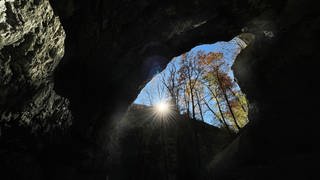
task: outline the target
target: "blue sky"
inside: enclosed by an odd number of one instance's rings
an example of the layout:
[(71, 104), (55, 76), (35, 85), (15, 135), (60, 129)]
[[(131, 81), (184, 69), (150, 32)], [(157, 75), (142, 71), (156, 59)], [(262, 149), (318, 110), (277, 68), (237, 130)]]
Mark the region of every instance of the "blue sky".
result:
[[(240, 53), (241, 49), (236, 40), (237, 39), (232, 39), (231, 41), (227, 42), (219, 42), (212, 44), (206, 44), (197, 46), (190, 50), (189, 52), (193, 51), (194, 52), (200, 51), (200, 50), (208, 53), (211, 52), (218, 52), (223, 53), (223, 61), (225, 61), (225, 67), (224, 65), (225, 72), (227, 71), (230, 77), (233, 78), (233, 73), (231, 69), (231, 67), (237, 55)], [(149, 97), (151, 94), (153, 103), (155, 103), (159, 102), (165, 98), (164, 95), (159, 94), (159, 92), (158, 87), (161, 91), (163, 87), (164, 88), (161, 84), (160, 78), (160, 74), (155, 74), (150, 82), (148, 82), (144, 88), (143, 88), (134, 102), (135, 104), (139, 104), (150, 105)], [(168, 73), (168, 71), (169, 67), (173, 65), (174, 63), (178, 69), (179, 67), (179, 61), (181, 60), (181, 56), (180, 56), (173, 58), (169, 64), (167, 66), (161, 73)], [(204, 118), (206, 123), (217, 126), (219, 122), (215, 120), (211, 114), (207, 113), (205, 113)]]

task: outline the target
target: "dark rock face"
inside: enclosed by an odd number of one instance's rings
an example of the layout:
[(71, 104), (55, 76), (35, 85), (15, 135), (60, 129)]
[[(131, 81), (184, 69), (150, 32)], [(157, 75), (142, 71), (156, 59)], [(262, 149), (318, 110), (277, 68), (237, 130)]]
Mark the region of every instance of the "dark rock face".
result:
[(64, 44), (65, 34), (63, 29), (57, 16), (55, 16), (48, 1), (31, 1), (18, 0), (14, 1), (1, 1), (0, 4), (0, 159), (1, 179), (43, 179), (43, 174), (46, 168), (44, 162), (51, 153), (46, 153), (46, 144), (48, 140), (56, 134), (60, 134), (72, 124), (72, 116), (70, 110), (68, 109), (69, 103), (67, 99), (60, 96), (54, 91), (53, 72), (64, 54)]
[(113, 124), (108, 149), (110, 153), (109, 158), (113, 160), (108, 178), (111, 179), (130, 179), (133, 177), (136, 179), (152, 179), (156, 180), (171, 179), (204, 179), (209, 176), (206, 168), (212, 157), (223, 149), (233, 138), (227, 131), (209, 125), (200, 121), (187, 119), (180, 115), (173, 113), (171, 114), (173, 118), (166, 117), (162, 119), (156, 116), (152, 116), (154, 109), (147, 106), (132, 104), (124, 117)]
[[(242, 52), (235, 63), (234, 68), (242, 90), (246, 93), (252, 106), (250, 114), (250, 124), (228, 149), (222, 152), (219, 160), (213, 160), (211, 170), (213, 178), (222, 179), (316, 179), (316, 162), (314, 158), (318, 156), (318, 127), (313, 125), (318, 117), (314, 104), (319, 98), (316, 86), (318, 82), (317, 77), (317, 69), (320, 56), (316, 47), (318, 43), (315, 38), (320, 31), (319, 14), (312, 1), (288, 1), (283, 11), (276, 17), (272, 19), (272, 28), (269, 32), (253, 33), (256, 35), (255, 42)], [(272, 30), (273, 35), (269, 36)]]
[(0, 95), (1, 129), (0, 168), (14, 179), (106, 179), (111, 170), (107, 147), (110, 141), (111, 123), (121, 118), (126, 108), (133, 100), (143, 85), (153, 72), (163, 68), (172, 57), (188, 50), (198, 44), (230, 39), (242, 32), (255, 34), (255, 41), (238, 59), (235, 66), (236, 75), (242, 89), (247, 95), (252, 106), (250, 117), (251, 123), (227, 149), (214, 159), (211, 166), (212, 178), (221, 179), (314, 179), (316, 171), (312, 165), (317, 153), (316, 147), (318, 138), (316, 122), (317, 113), (314, 109), (318, 100), (316, 84), (317, 61), (319, 57), (317, 50), (317, 37), (319, 30), (319, 15), (315, 0), (293, 0), (236, 0), (232, 1), (188, 0), (167, 1), (143, 0), (132, 1), (124, 0), (57, 0), (51, 1), (55, 11), (61, 18), (62, 24), (66, 32), (65, 55), (55, 73), (55, 91), (71, 100), (71, 108), (74, 118), (73, 128), (63, 137), (50, 136), (49, 140), (33, 136), (31, 132), (49, 132), (69, 126), (71, 118), (67, 100), (54, 93), (51, 75), (63, 53), (63, 30), (49, 8), (47, 1), (7, 1), (0, 1)]
[(30, 128), (32, 132), (38, 132), (42, 133), (51, 131), (55, 129), (61, 129), (71, 126), (71, 113), (68, 109), (69, 100), (57, 95), (53, 89), (53, 71), (58, 64), (64, 53), (64, 44), (65, 34), (58, 18), (53, 13), (52, 9), (47, 1), (28, 2), (20, 1), (1, 1), (0, 58), (0, 115), (1, 130), (4, 131), (12, 126), (21, 126)]

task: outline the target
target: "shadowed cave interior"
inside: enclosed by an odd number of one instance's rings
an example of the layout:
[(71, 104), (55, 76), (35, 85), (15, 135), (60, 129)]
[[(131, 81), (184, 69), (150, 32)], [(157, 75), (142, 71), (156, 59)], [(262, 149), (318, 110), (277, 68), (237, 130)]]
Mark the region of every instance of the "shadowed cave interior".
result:
[[(317, 2), (313, 0), (235, 0), (225, 1), (191, 0), (160, 1), (152, 0), (88, 0), (35, 0), (31, 1), (15, 0), (1, 0), (0, 7), (0, 179), (98, 180), (157, 179), (161, 180), (190, 179), (208, 180), (265, 179), (317, 179), (318, 133), (316, 108), (319, 97), (317, 90), (317, 63), (319, 59), (317, 35), (320, 29), (320, 19)], [(249, 102), (248, 115), (249, 123), (237, 133), (230, 134), (225, 130), (182, 115), (175, 116), (173, 124), (150, 121), (145, 115), (156, 111), (149, 107), (132, 105), (141, 90), (154, 74), (154, 60), (159, 71), (164, 70), (171, 59), (187, 52), (198, 45), (230, 40), (238, 35), (247, 45), (236, 58), (232, 70), (239, 86)]]

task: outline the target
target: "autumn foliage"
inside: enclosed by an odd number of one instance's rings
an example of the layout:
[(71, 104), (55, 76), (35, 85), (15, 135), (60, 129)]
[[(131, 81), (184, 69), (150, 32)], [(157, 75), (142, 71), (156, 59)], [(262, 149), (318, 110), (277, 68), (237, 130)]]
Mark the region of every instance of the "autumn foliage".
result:
[(168, 98), (172, 103), (177, 111), (190, 119), (205, 121), (209, 117), (217, 122), (218, 126), (226, 129), (231, 132), (238, 132), (248, 121), (248, 104), (244, 94), (243, 94), (231, 75), (230, 68), (226, 64), (222, 53), (216, 52), (207, 53), (203, 51), (191, 51), (180, 56), (180, 60), (178, 64), (172, 64), (168, 66), (168, 70), (166, 74), (161, 74), (161, 82), (167, 92)]

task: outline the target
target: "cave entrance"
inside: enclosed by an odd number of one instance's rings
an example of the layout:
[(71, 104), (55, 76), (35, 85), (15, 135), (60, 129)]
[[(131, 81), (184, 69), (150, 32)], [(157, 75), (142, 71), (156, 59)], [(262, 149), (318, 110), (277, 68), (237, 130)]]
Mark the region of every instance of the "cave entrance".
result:
[[(215, 155), (222, 151), (234, 138), (236, 133), (248, 123), (248, 101), (235, 80), (231, 67), (237, 56), (247, 45), (249, 41), (242, 36), (238, 36), (228, 42), (220, 42), (213, 44), (200, 45), (181, 55), (172, 59), (164, 70), (156, 75), (147, 83), (121, 120), (116, 121), (110, 136), (109, 150), (113, 169), (110, 172), (125, 172), (123, 179), (129, 179), (133, 176), (137, 179), (204, 179), (209, 174), (206, 170)], [(149, 71), (156, 72), (161, 67), (154, 67)], [(110, 176), (118, 177), (118, 173)]]
[(142, 108), (143, 106), (148, 107), (152, 107), (156, 115), (160, 114), (162, 118), (167, 115), (172, 119), (172, 112), (185, 118), (203, 122), (236, 133), (248, 123), (248, 101), (236, 81), (231, 68), (237, 56), (247, 45), (248, 41), (245, 35), (234, 37), (230, 42), (219, 42), (212, 44), (206, 44), (195, 47), (188, 52), (172, 59), (171, 61), (163, 71), (155, 75), (149, 83), (143, 88), (131, 107), (134, 106)]

